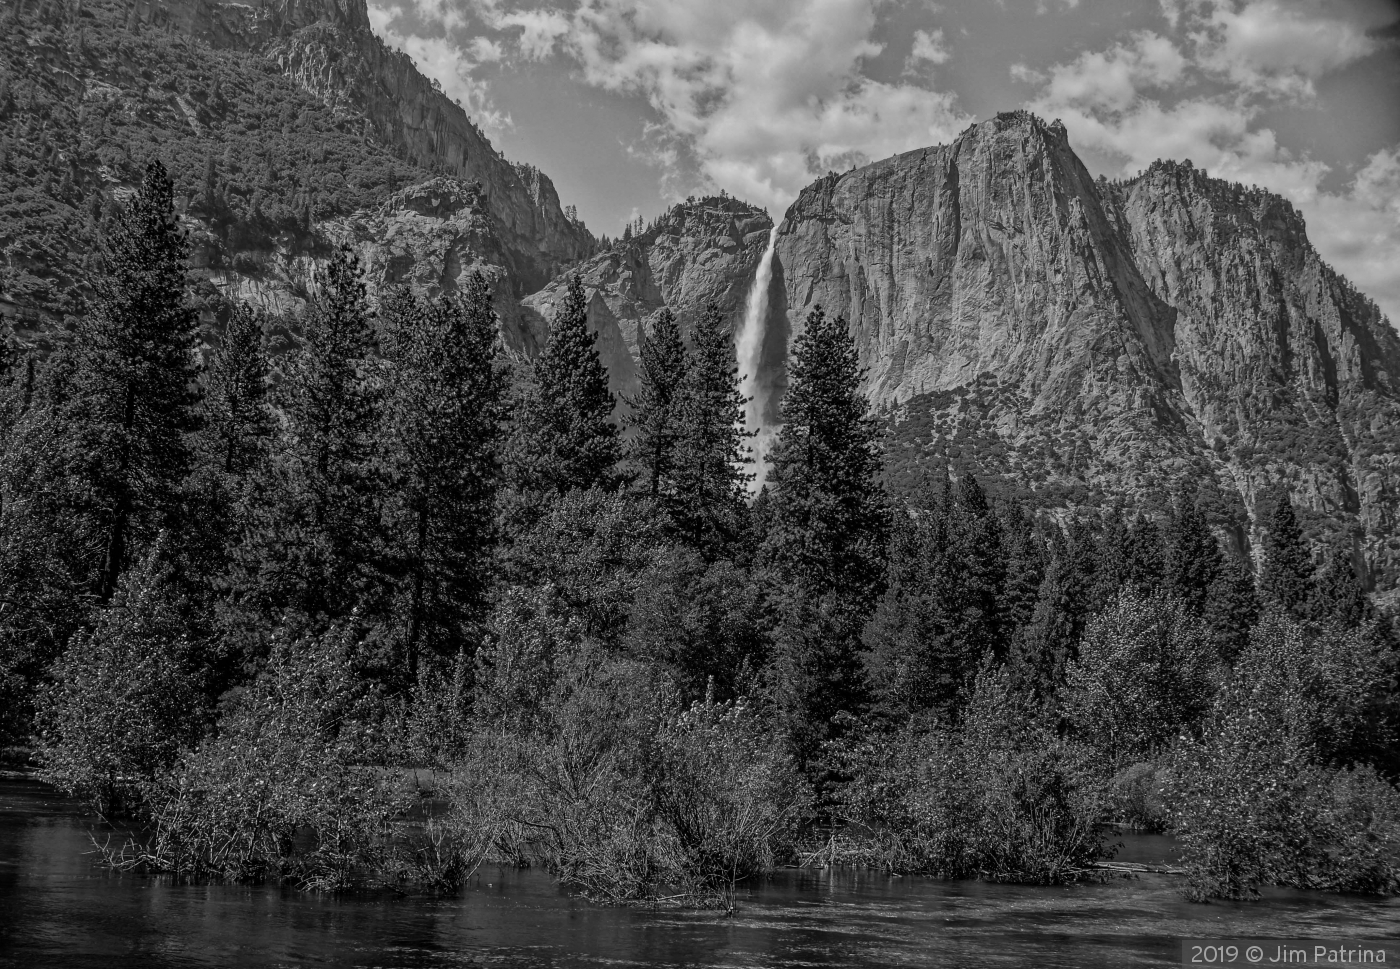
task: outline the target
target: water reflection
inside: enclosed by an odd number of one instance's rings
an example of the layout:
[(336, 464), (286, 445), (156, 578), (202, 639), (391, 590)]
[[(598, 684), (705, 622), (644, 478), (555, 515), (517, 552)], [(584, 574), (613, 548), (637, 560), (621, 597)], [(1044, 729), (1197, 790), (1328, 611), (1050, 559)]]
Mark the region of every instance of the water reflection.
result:
[[(93, 867), (85, 820), (75, 805), (31, 781), (5, 780), (0, 789), (0, 965), (86, 967), (252, 967), (285, 966), (436, 967), (456, 966), (555, 967), (1035, 966), (1096, 967), (1175, 964), (1181, 936), (1295, 937), (1319, 934), (1390, 938), (1400, 927), (1400, 904), (1281, 891), (1256, 905), (1191, 905), (1180, 899), (1169, 876), (1150, 875), (1093, 886), (1041, 888), (886, 877), (869, 873), (789, 871), (749, 893), (732, 919), (705, 913), (599, 908), (570, 898), (540, 873), (487, 868), (463, 895), (447, 899), (309, 896), (268, 887), (174, 886), (157, 879), (115, 875)], [(1125, 855), (1141, 861), (1163, 860), (1169, 840), (1127, 839)]]

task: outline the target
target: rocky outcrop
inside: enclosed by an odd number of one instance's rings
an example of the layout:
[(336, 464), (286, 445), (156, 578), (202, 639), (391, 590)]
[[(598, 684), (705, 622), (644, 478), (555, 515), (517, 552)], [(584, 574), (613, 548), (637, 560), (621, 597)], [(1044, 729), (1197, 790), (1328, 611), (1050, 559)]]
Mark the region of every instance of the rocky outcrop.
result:
[(181, 31), (215, 47), (245, 50), (268, 57), (306, 90), (349, 120), (365, 125), (365, 133), (397, 147), (412, 162), (480, 185), (485, 207), (498, 222), (497, 237), (515, 253), (514, 285), (519, 297), (540, 287), (565, 266), (584, 258), (595, 249), (595, 241), (582, 224), (565, 216), (551, 181), (537, 170), (514, 165), (501, 156), (464, 111), (418, 71), (407, 54), (389, 49), (371, 30), (364, 0), (137, 0), (131, 16), (144, 22)]
[[(710, 197), (675, 205), (644, 231), (591, 258), (575, 269), (590, 297), (590, 321), (600, 334), (600, 347), (619, 387), (630, 387), (650, 319), (663, 307), (672, 310), (686, 334), (711, 301), (719, 307), (733, 332), (737, 328), (772, 222), (764, 211), (729, 197)], [(525, 310), (537, 312), (543, 320), (551, 319), (567, 281), (563, 276), (524, 300)]]
[(1395, 550), (1376, 546), (1376, 536), (1396, 534), (1400, 520), (1400, 338), (1375, 306), (1326, 265), (1308, 241), (1304, 221), (1288, 202), (1267, 191), (1214, 179), (1187, 163), (1158, 162), (1135, 180), (1103, 185), (1104, 193), (1150, 287), (1176, 310), (1175, 331), (1183, 394), (1201, 428), (1206, 445), (1224, 454), (1249, 500), (1278, 482), (1286, 482), (1304, 505), (1339, 521), (1355, 520), (1358, 552), (1370, 543), (1370, 559), (1390, 559)]

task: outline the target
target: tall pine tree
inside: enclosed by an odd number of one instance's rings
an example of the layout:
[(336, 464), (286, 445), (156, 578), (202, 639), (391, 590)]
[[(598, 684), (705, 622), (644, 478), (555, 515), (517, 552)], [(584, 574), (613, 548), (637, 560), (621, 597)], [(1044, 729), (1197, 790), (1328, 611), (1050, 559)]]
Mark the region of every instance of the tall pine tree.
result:
[(711, 302), (695, 327), (692, 363), (680, 389), (679, 420), (675, 456), (672, 514), (680, 529), (694, 547), (705, 552), (733, 542), (741, 535), (745, 521), (745, 485), (752, 477), (742, 469), (749, 456), (745, 441), (751, 435), (742, 428), (742, 413), (745, 400), (741, 394), (733, 344), (725, 330), (719, 308)]
[(1276, 496), (1264, 543), (1264, 561), (1259, 590), (1266, 599), (1295, 618), (1305, 619), (1313, 593), (1313, 564), (1287, 492), (1281, 490)]
[(301, 346), (288, 362), (280, 400), (288, 427), (265, 520), (254, 537), (260, 575), (257, 580), (266, 603), (276, 608), (295, 607), (309, 615), (336, 618), (373, 599), (382, 589), (377, 553), (379, 538), (376, 469), (372, 460), (380, 399), (374, 360), (374, 333), (359, 262), (352, 251), (343, 247), (325, 266), (303, 321)]
[(1207, 522), (1196, 506), (1196, 494), (1194, 488), (1185, 488), (1178, 497), (1177, 506), (1168, 526), (1166, 541), (1167, 588), (1170, 593), (1183, 601), (1193, 614), (1199, 616), (1205, 608), (1209, 591), (1221, 568), (1222, 558), (1218, 543)]
[(793, 344), (789, 389), (782, 405), (783, 425), (771, 455), (769, 523), (764, 548), (764, 558), (815, 595), (838, 589), (860, 608), (872, 605), (882, 579), (889, 520), (886, 498), (879, 480), (878, 429), (867, 415), (868, 403), (859, 388), (861, 377), (856, 348), (843, 317), (828, 318), (820, 306), (809, 312), (804, 331)]
[(380, 451), (386, 472), (385, 529), (391, 548), (391, 566), (398, 581), (397, 610), (409, 668), (415, 670), (420, 650), (447, 656), (461, 648), (474, 625), (484, 619), (490, 582), (489, 562), (492, 550), (492, 508), (500, 475), (499, 450), (505, 419), (506, 373), (498, 359), (497, 320), (488, 283), (481, 274), (473, 274), (460, 294), (428, 299), (421, 297), (395, 300), (385, 328), (389, 391), (380, 428)]
[(628, 401), (632, 409), (623, 424), (634, 433), (627, 447), (628, 455), (641, 472), (640, 477), (652, 498), (658, 498), (664, 486), (670, 487), (680, 420), (680, 389), (687, 372), (687, 357), (677, 321), (669, 309), (663, 309), (657, 316), (640, 349), (639, 377), (641, 386), (637, 395)]
[(80, 453), (87, 455), (78, 472), (89, 480), (91, 507), (101, 538), (101, 562), (95, 588), (102, 601), (109, 599), (133, 554), (173, 521), (191, 457), (187, 436), (196, 426), (196, 315), (186, 296), (188, 244), (174, 214), (172, 183), (159, 161), (150, 163), (139, 188), (112, 227), (103, 247), (104, 269), (96, 284), (95, 311), (82, 319), (75, 334), (72, 391), (64, 417)]
[(587, 327), (587, 297), (580, 279), (576, 273), (570, 277), (562, 307), (553, 322), (546, 347), (533, 364), (533, 386), (528, 389), (518, 414), (513, 445), (514, 477), (519, 488), (563, 492), (573, 489), (613, 486), (617, 480), (615, 467), (620, 455), (617, 426), (610, 420), (616, 405), (596, 345), (596, 335)]

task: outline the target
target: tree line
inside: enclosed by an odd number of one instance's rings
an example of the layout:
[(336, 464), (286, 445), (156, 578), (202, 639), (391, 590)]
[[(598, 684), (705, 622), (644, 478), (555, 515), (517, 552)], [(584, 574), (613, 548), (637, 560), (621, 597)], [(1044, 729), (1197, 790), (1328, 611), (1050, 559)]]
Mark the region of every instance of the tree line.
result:
[[(154, 163), (106, 238), (92, 306), (50, 356), (5, 354), (0, 492), (0, 684), (10, 739), (33, 745), (49, 779), (100, 807), (143, 817), (158, 834), (109, 861), (185, 874), (291, 878), (307, 886), (344, 887), (370, 877), (455, 885), (485, 858), (543, 864), (589, 895), (623, 901), (671, 894), (730, 899), (738, 880), (800, 856), (819, 822), (840, 859), (912, 871), (1056, 881), (1081, 876), (1105, 856), (1110, 823), (1174, 830), (1192, 850), (1192, 892), (1239, 897), (1268, 882), (1390, 892), (1400, 886), (1400, 797), (1395, 793), (1397, 698), (1393, 617), (1378, 614), (1344, 551), (1316, 568), (1286, 495), (1274, 499), (1261, 566), (1215, 536), (1185, 485), (1164, 520), (1109, 507), (1055, 518), (987, 498), (974, 475), (936, 474), (906, 503), (882, 492), (880, 442), (846, 320), (813, 309), (796, 341), (768, 485), (753, 499), (734, 350), (721, 313), (711, 305), (687, 338), (665, 310), (644, 334), (636, 398), (619, 403), (609, 391), (579, 279), (572, 276), (543, 352), (529, 365), (504, 356), (485, 278), (434, 298), (392, 287), (370, 301), (354, 252), (342, 249), (319, 271), (291, 353), (269, 357), (264, 315), (240, 306), (202, 360), (169, 177)], [(402, 767), (436, 766), (450, 809), (407, 837)], [(1231, 805), (1198, 796), (1229, 776)]]

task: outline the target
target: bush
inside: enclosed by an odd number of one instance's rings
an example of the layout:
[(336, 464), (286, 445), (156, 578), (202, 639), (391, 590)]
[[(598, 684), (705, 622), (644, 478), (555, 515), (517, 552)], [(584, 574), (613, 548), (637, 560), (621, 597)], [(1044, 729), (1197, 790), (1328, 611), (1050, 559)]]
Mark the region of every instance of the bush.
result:
[(453, 807), (444, 821), (465, 841), (490, 842), (490, 854), (504, 861), (542, 864), (570, 887), (595, 900), (614, 903), (663, 900), (726, 904), (739, 881), (764, 873), (792, 851), (798, 823), (805, 813), (810, 794), (771, 729), (744, 704), (702, 702), (681, 710), (670, 684), (650, 667), (582, 646), (557, 658), (546, 697), (533, 719), (505, 718), (481, 720), (469, 754), (458, 767), (448, 785)]
[(155, 553), (128, 576), (91, 631), (77, 635), (52, 669), (52, 682), (42, 693), (39, 704), (40, 754), (44, 779), (65, 791), (90, 800), (101, 811), (133, 809), (141, 804), (147, 787), (197, 741), (202, 726), (202, 700), (194, 674), (196, 648), (188, 637), (178, 602)]
[(1067, 665), (1066, 681), (1060, 694), (1063, 713), (1074, 735), (1095, 748), (1115, 767), (1154, 756), (1182, 731), (1195, 727), (1208, 709), (1222, 671), (1208, 630), (1200, 620), (1188, 614), (1182, 602), (1158, 596), (1143, 600), (1126, 590), (1087, 626), (1078, 657)]
[(297, 640), (279, 635), (263, 672), (229, 704), (213, 735), (147, 791), (152, 836), (112, 859), (118, 864), (190, 877), (222, 876), (236, 879), (290, 881), (310, 889), (344, 889), (395, 870), (390, 822), (406, 807), (402, 793), (373, 762), (381, 746), (378, 725), (383, 713), (381, 698), (358, 669), (359, 638), (353, 624)]
[(1074, 880), (1106, 855), (1104, 840), (1109, 801), (1093, 780), (1090, 750), (1059, 738), (1010, 692), (1005, 670), (984, 670), (979, 676), (961, 728), (920, 733), (911, 729), (886, 737), (869, 738), (850, 749), (853, 779), (842, 795), (844, 820), (853, 823), (854, 859), (896, 871), (1048, 884)]
[(1304, 627), (1275, 613), (1257, 627), (1228, 684), (1217, 697), (1199, 740), (1183, 738), (1173, 760), (1170, 798), (1191, 898), (1256, 898), (1259, 886), (1270, 884), (1319, 889), (1395, 892), (1400, 865), (1400, 793), (1368, 768), (1340, 769), (1327, 765), (1354, 745), (1379, 694), (1387, 687), (1388, 657), (1378, 644), (1364, 635)]

